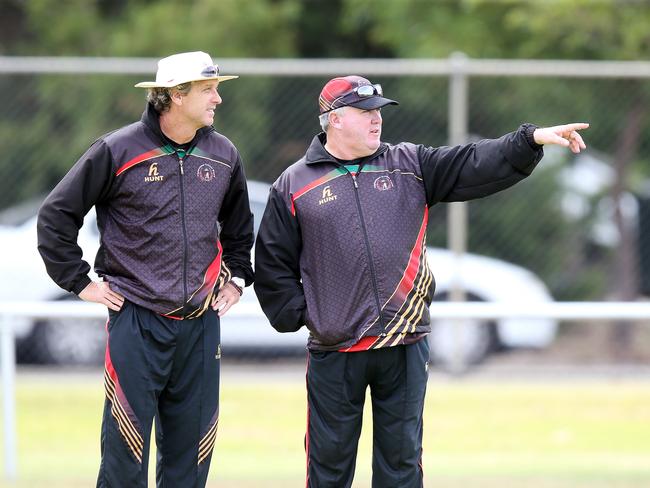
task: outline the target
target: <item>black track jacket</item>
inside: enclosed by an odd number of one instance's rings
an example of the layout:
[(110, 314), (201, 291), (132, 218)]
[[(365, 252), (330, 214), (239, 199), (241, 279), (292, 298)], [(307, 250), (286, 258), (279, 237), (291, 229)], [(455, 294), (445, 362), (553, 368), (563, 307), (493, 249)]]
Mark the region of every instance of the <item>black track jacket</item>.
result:
[(248, 285), (253, 280), (250, 252), (253, 242), (253, 218), (250, 210), (245, 176), (238, 151), (230, 141), (211, 127), (200, 128), (186, 154), (179, 152), (166, 143), (160, 128), (157, 112), (148, 104), (141, 120), (99, 138), (77, 162), (46, 199), (38, 214), (38, 249), (53, 280), (64, 289), (78, 294), (90, 283), (88, 263), (82, 260), (82, 252), (77, 243), (78, 232), (88, 211), (95, 205), (101, 240), (95, 263), (96, 272), (110, 283), (111, 288), (132, 302), (161, 314), (176, 318), (190, 318), (200, 315), (208, 306), (213, 290), (234, 275), (245, 279)]
[(543, 156), (543, 150), (531, 137), (536, 126), (524, 124), (516, 131), (496, 139), (452, 147), (433, 148), (409, 143), (393, 145), (382, 143), (374, 154), (358, 161), (351, 170), (339, 164), (325, 149), (325, 133), (314, 138), (305, 156), (286, 170), (272, 186), (257, 238), (255, 260), (256, 272), (255, 289), (263, 309), (274, 328), (281, 332), (295, 331), (305, 324), (310, 331), (309, 348), (315, 350), (341, 350), (356, 344), (363, 338), (377, 337), (367, 348), (385, 347), (405, 343), (405, 338), (430, 331), (428, 310), (436, 284), (427, 264), (425, 241), (429, 207), (439, 202), (465, 201), (486, 196), (507, 188), (529, 175)]

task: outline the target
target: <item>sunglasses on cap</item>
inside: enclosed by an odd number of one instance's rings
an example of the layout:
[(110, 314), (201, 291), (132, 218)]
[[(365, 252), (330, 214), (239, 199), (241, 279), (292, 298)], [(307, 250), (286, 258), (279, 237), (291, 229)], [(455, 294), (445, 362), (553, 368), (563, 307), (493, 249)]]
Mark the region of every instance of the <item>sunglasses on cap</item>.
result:
[(219, 76), (219, 69), (218, 65), (212, 65), (214, 66), (209, 66), (204, 69), (201, 73), (201, 76), (208, 77), (212, 77)]
[(373, 96), (383, 96), (383, 90), (380, 84), (373, 84), (371, 85), (363, 85), (355, 87), (354, 89), (341, 97), (340, 99), (343, 100), (350, 97), (355, 94), (361, 98), (365, 98)]
[(351, 103), (357, 102), (361, 99), (369, 98), (375, 96), (383, 96), (383, 90), (380, 84), (373, 84), (371, 85), (361, 85), (354, 88), (350, 91), (334, 100), (331, 105), (333, 109), (341, 106), (345, 106)]
[(352, 91), (361, 97), (368, 97), (376, 95), (383, 96), (383, 90), (380, 84), (375, 84), (371, 85), (362, 85), (357, 87)]

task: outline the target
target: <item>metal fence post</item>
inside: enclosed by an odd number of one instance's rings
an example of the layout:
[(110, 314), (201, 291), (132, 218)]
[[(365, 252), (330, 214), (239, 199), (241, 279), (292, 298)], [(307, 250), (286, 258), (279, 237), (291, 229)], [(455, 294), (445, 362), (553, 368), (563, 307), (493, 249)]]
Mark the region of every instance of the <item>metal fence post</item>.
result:
[(15, 339), (13, 330), (12, 319), (9, 315), (2, 314), (0, 317), (0, 364), (2, 377), (3, 407), (4, 446), (5, 462), (5, 477), (8, 482), (15, 482), (17, 479), (17, 444), (16, 427), (15, 404), (15, 375), (16, 371), (15, 352)]
[[(468, 63), (468, 57), (462, 53), (453, 53), (450, 57), (451, 70), (449, 88), (449, 111), (448, 115), (449, 125), (449, 145), (455, 145), (467, 142), (468, 136), (468, 76), (466, 71)], [(448, 246), (454, 257), (454, 276), (451, 284), (449, 301), (461, 302), (466, 300), (465, 290), (461, 282), (461, 257), (467, 250), (467, 202), (452, 202), (448, 208)], [(453, 329), (453, 337), (454, 349), (450, 368), (452, 372), (460, 373), (466, 369), (465, 359), (462, 349), (462, 336), (464, 332), (464, 321), (459, 319), (455, 323)]]

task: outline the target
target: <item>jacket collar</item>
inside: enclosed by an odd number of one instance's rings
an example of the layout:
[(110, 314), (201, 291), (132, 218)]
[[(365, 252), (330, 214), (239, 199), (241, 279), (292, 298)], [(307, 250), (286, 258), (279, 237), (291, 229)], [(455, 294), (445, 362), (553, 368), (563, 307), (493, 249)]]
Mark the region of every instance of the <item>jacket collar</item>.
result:
[[(141, 122), (156, 134), (161, 141), (167, 141), (160, 127), (159, 118), (159, 114), (154, 108), (152, 104), (148, 103), (147, 104), (141, 118)], [(198, 130), (193, 140), (193, 147), (197, 141), (206, 134), (215, 130), (212, 126), (206, 126)]]
[[(305, 155), (305, 162), (309, 165), (326, 162), (331, 163), (338, 164), (338, 161), (326, 150), (324, 146), (326, 142), (326, 133), (322, 132), (314, 137)], [(388, 146), (387, 144), (382, 142), (375, 153), (360, 159), (358, 164), (364, 164), (368, 161), (382, 154), (387, 150)]]

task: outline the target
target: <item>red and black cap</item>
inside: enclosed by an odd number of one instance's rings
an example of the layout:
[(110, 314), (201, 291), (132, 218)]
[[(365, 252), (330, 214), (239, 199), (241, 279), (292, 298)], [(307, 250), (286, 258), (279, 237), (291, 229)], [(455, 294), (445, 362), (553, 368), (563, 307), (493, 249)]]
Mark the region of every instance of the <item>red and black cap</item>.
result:
[(373, 110), (390, 104), (394, 105), (398, 105), (397, 101), (389, 99), (383, 97), (383, 91), (380, 84), (373, 84), (365, 78), (354, 75), (339, 77), (333, 79), (326, 83), (321, 92), (319, 98), (319, 106), (321, 114), (334, 110), (341, 107), (350, 106), (366, 110)]

